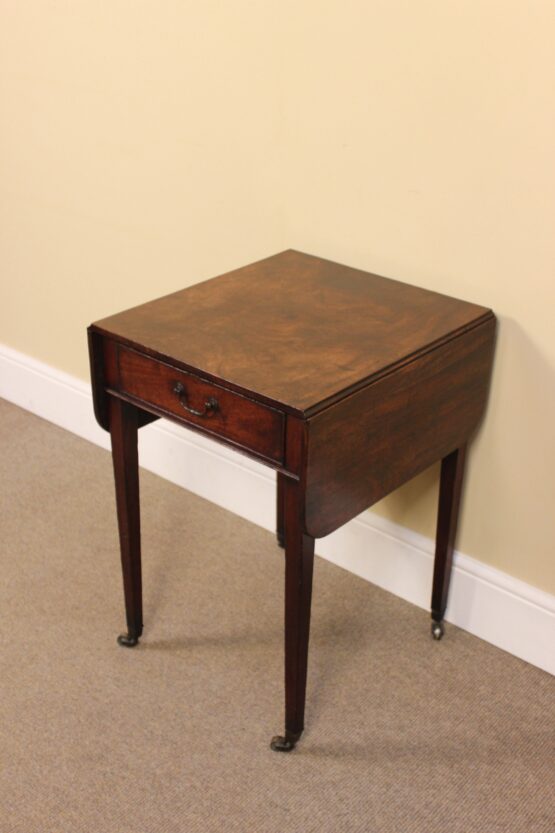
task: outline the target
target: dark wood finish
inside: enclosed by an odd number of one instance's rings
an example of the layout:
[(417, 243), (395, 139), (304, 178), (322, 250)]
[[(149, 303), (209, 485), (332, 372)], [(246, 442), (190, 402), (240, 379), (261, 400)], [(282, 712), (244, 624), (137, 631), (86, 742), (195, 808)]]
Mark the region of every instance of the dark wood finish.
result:
[(366, 384), (373, 377), (455, 335), (491, 313), (486, 308), (294, 251), (288, 251), (97, 322), (92, 329), (206, 378), (303, 417)]
[(297, 252), (289, 251), (95, 323), (88, 328), (95, 413), (100, 425), (111, 431), (128, 629), (120, 643), (135, 645), (142, 631), (137, 428), (162, 415), (257, 458), (277, 471), (277, 537), (285, 549), (285, 733), (273, 739), (272, 749), (286, 752), (294, 748), (304, 725), (314, 538), (326, 535), (437, 460), (443, 457), (432, 606), (433, 636), (441, 636), (448, 591), (466, 445), (485, 409), (493, 356), (495, 319), (488, 309)]
[[(169, 365), (128, 349), (119, 349), (119, 394), (128, 395), (145, 404), (206, 432), (231, 441), (275, 462), (282, 463), (284, 455), (284, 415), (278, 411)], [(213, 399), (218, 405), (212, 410), (206, 410), (206, 404)], [(190, 408), (202, 413), (195, 414), (186, 408)]]
[(299, 482), (285, 477), (282, 481), (285, 530), (285, 735), (272, 738), (271, 747), (276, 751), (291, 751), (304, 730), (304, 721), (308, 655), (314, 550), (314, 539), (304, 533), (304, 494)]
[(88, 328), (88, 343), (94, 413), (98, 424), (106, 431), (110, 431), (109, 398), (106, 392), (111, 367), (114, 373), (115, 363), (110, 361), (109, 349), (114, 343), (111, 339), (104, 338), (91, 327)]
[(138, 437), (138, 410), (132, 405), (114, 398), (109, 398), (109, 413), (116, 495), (116, 500), (127, 625), (127, 633), (120, 636), (117, 641), (122, 645), (130, 647), (136, 645), (141, 635), (143, 626), (142, 613), (142, 589), (141, 566), (140, 520), (138, 457), (137, 443)]
[(308, 532), (316, 538), (327, 535), (463, 443), (477, 426), (485, 407), (492, 361), (495, 325), (492, 318), (474, 329), (457, 337), (384, 377), (309, 420), (306, 523)]
[(278, 545), (283, 548), (285, 545), (284, 520), (285, 509), (284, 504), (284, 475), (278, 471), (276, 481), (276, 534)]
[(443, 621), (447, 605), (450, 580), (459, 513), (459, 509), (466, 457), (466, 445), (465, 444), (442, 459), (441, 468), (436, 540), (431, 608), (432, 622), (432, 632), (435, 638), (439, 639), (443, 634)]

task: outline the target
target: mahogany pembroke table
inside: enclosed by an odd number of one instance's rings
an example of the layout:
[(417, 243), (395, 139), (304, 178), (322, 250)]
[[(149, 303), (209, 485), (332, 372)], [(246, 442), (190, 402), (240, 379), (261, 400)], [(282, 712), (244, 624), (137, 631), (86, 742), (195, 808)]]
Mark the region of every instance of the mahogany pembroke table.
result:
[(273, 750), (291, 751), (303, 732), (314, 549), (314, 539), (327, 535), (435, 462), (441, 460), (440, 491), (431, 608), (433, 637), (442, 638), (466, 446), (484, 411), (490, 381), (496, 320), (489, 309), (291, 250), (94, 323), (88, 328), (95, 413), (99, 424), (111, 434), (126, 613), (127, 632), (117, 640), (124, 646), (135, 646), (143, 631), (137, 429), (163, 416), (230, 446), (277, 471), (277, 539), (285, 551), (285, 731), (271, 740)]

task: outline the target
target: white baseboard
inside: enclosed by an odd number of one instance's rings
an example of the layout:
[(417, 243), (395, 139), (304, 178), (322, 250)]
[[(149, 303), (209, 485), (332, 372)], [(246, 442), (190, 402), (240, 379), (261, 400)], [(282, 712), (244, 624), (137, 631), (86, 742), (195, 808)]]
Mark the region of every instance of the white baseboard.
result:
[[(555, 675), (555, 597), (458, 552), (455, 556), (447, 620), (498, 647)], [(165, 421), (158, 421), (140, 431), (140, 460), (143, 467), (269, 530), (275, 529), (275, 475), (271, 470), (203, 437)], [(433, 558), (433, 541), (367, 511), (333, 534), (317, 542), (316, 550), (319, 555), (394, 594), (425, 609), (429, 607)], [(109, 448), (109, 436), (96, 424), (93, 414), (90, 388), (88, 384), (0, 344), (0, 396), (104, 448)]]

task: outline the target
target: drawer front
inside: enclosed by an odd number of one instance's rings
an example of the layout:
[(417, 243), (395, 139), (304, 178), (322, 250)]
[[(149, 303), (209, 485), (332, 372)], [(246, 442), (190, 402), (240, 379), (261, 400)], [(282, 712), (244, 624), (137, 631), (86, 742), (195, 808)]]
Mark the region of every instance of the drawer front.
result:
[(226, 439), (271, 460), (282, 463), (284, 453), (284, 415), (279, 412), (212, 383), (132, 350), (119, 347), (119, 377), (120, 391), (170, 414), (213, 435)]

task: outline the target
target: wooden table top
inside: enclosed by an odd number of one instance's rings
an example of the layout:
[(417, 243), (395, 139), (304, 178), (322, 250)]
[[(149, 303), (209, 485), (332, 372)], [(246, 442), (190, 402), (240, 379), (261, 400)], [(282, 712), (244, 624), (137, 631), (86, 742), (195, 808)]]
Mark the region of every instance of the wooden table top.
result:
[(489, 309), (302, 253), (290, 250), (96, 322), (92, 328), (115, 337), (120, 341), (289, 411), (307, 416), (422, 353), (493, 316)]

